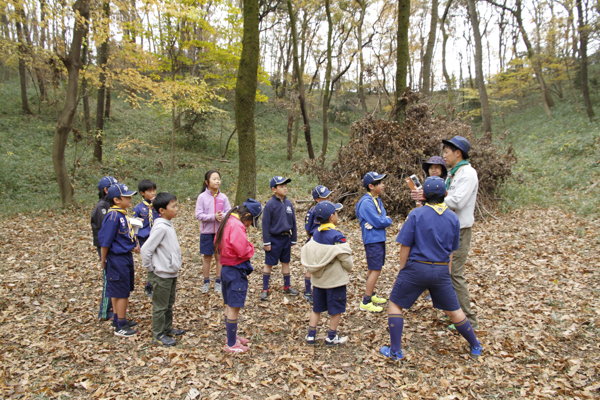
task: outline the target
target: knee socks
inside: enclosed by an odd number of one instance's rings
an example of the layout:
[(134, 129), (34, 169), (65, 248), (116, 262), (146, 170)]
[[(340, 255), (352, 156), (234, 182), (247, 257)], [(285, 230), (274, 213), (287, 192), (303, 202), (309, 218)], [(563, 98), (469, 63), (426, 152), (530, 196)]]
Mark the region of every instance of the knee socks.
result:
[(210, 277), (204, 277), (204, 284), (209, 283), (210, 283)]
[(237, 332), (237, 319), (233, 320), (231, 319), (227, 319), (226, 321), (227, 333), (227, 344), (230, 348), (236, 344)]
[(283, 274), (284, 282), (284, 289), (289, 288), (291, 285), (291, 278), (290, 273), (285, 273)]
[(371, 300), (372, 296), (367, 296), (366, 293), (363, 297), (363, 304), (365, 304), (365, 305), (371, 302)]
[(470, 323), (466, 317), (463, 321), (454, 324), (456, 329), (469, 343), (473, 347), (477, 347), (480, 345)]
[(337, 330), (334, 330), (328, 329), (328, 337), (330, 340), (334, 339), (337, 334)]
[(127, 319), (126, 317), (121, 319), (115, 313), (114, 317), (117, 321), (117, 328), (119, 328), (119, 329), (127, 325)]
[(269, 290), (270, 273), (263, 272), (263, 289), (264, 291)]
[(309, 326), (308, 332), (308, 336), (311, 337), (315, 338), (316, 337), (317, 327)]
[(391, 342), (391, 350), (394, 354), (401, 350), (401, 342), (404, 322), (402, 314), (388, 314), (388, 324)]
[(311, 279), (305, 277), (305, 293), (311, 293)]
[(221, 278), (222, 277), (218, 276), (217, 275), (215, 283), (221, 283)]

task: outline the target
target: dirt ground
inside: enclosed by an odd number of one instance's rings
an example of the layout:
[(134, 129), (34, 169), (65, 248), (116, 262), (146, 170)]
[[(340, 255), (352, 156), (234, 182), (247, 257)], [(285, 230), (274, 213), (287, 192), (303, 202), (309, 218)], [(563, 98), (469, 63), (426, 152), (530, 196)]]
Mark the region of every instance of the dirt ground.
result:
[[(253, 340), (249, 353), (231, 356), (222, 351), (225, 338), (221, 299), (217, 293), (201, 294), (202, 280), (201, 263), (198, 253), (199, 230), (191, 204), (183, 204), (175, 224), (184, 257), (174, 314), (175, 326), (188, 331), (176, 347), (167, 349), (151, 345), (151, 302), (143, 292), (145, 272), (136, 254), (136, 289), (131, 297), (130, 316), (139, 323), (140, 334), (128, 339), (115, 337), (108, 323), (95, 320), (101, 289), (101, 273), (96, 251), (92, 244), (88, 209), (20, 215), (0, 220), (0, 397), (4, 398), (239, 399), (411, 398), (448, 399), (487, 398), (600, 398), (600, 299), (599, 224), (557, 210), (527, 209), (475, 224), (467, 272), (471, 298), (481, 323), (477, 333), (485, 350), (477, 362), (468, 358), (468, 344), (461, 336), (446, 329), (447, 323), (423, 296), (405, 315), (403, 350), (407, 360), (402, 364), (387, 362), (377, 351), (389, 342), (386, 316), (363, 313), (357, 308), (364, 289), (366, 264), (357, 221), (341, 222), (340, 226), (354, 251), (355, 266), (348, 289), (348, 305), (338, 333), (349, 336), (349, 344), (332, 349), (324, 344), (328, 321), (320, 320), (317, 345), (311, 348), (305, 344), (310, 306), (301, 298), (283, 296), (281, 268), (273, 269), (270, 302), (260, 302), (264, 252), (257, 250), (247, 303), (240, 316), (240, 334)], [(387, 262), (376, 290), (387, 297), (397, 273), (399, 246), (394, 242), (400, 221), (396, 220), (388, 233)], [(304, 285), (299, 245), (293, 249), (292, 284), (301, 291)], [(249, 236), (259, 249), (260, 232), (255, 229)]]

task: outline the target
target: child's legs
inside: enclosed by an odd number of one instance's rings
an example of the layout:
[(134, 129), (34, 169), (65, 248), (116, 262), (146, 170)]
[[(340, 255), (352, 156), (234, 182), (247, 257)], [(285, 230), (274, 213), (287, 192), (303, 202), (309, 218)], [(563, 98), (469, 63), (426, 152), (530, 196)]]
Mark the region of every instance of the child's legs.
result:
[(215, 259), (216, 271), (216, 277), (220, 279), (221, 277), (221, 275), (222, 265), (221, 265), (219, 256), (216, 252), (214, 255)]
[(168, 302), (168, 306), (166, 311), (165, 316), (164, 332), (168, 332), (172, 329), (173, 315), (173, 307), (175, 302), (176, 296), (176, 292), (177, 278), (172, 278), (168, 280), (171, 281)]
[(342, 315), (342, 313), (341, 313), (334, 315), (330, 316), (330, 320), (329, 329), (333, 331), (337, 331), (337, 328), (341, 319)]
[(381, 272), (381, 270), (369, 270), (367, 277), (366, 287), (365, 294), (367, 296), (372, 296), (374, 289)]
[(227, 307), (227, 318), (231, 320), (237, 320), (241, 307)]
[(157, 338), (161, 333), (165, 332), (165, 328), (167, 315), (167, 311), (169, 304), (171, 285), (170, 279), (164, 279), (159, 277), (152, 272), (148, 273), (149, 282), (153, 285), (154, 289), (152, 300), (152, 329), (153, 337)]
[(458, 323), (462, 321), (466, 318), (466, 316), (462, 310), (463, 309), (459, 309), (455, 311), (444, 311), (445, 314), (449, 317), (453, 324), (454, 323)]
[(314, 327), (316, 328), (319, 322), (320, 317), (320, 313), (314, 312), (316, 311), (311, 311), (311, 313), (309, 321), (309, 325), (310, 327)]
[[(203, 258), (203, 273), (204, 279), (209, 279), (210, 277), (210, 271), (212, 259), (212, 255), (204, 255)], [(220, 273), (220, 269), (218, 272)]]
[(120, 320), (126, 319), (126, 312), (128, 304), (128, 298), (111, 298), (112, 303), (113, 307), (113, 312), (117, 315)]
[(289, 274), (290, 272), (290, 263), (283, 263), (282, 261), (282, 274)]

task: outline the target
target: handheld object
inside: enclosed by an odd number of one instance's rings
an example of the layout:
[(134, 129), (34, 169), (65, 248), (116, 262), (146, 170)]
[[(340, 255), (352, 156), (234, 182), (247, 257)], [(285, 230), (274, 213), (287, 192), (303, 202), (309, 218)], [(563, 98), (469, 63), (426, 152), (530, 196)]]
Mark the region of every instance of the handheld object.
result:
[(137, 235), (139, 230), (139, 229), (143, 227), (143, 222), (135, 218), (128, 218), (131, 225), (134, 231), (134, 234)]
[(409, 178), (405, 178), (406, 183), (407, 183), (411, 190), (417, 190), (422, 188), (422, 186), (417, 176), (413, 174)]

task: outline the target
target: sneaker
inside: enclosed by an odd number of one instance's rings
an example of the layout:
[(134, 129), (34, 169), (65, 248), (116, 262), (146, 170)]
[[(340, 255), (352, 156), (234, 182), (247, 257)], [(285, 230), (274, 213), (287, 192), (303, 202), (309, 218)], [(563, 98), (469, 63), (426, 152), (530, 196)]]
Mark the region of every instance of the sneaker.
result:
[(300, 294), (297, 290), (290, 286), (291, 287), (284, 288), (284, 293), (288, 294), (292, 296), (298, 296)]
[(240, 343), (240, 344), (244, 346), (250, 342), (250, 340), (239, 336), (236, 336), (236, 341)]
[(145, 293), (147, 297), (152, 298), (153, 294), (153, 286), (150, 284), (146, 284), (145, 289)]
[(173, 339), (168, 336), (164, 333), (162, 333), (152, 340), (153, 344), (160, 345), (166, 347), (170, 347), (175, 346), (177, 342)]
[(172, 336), (180, 336), (185, 334), (186, 333), (185, 330), (179, 329), (172, 329), (172, 328), (168, 331), (164, 331), (165, 335)]
[(383, 307), (377, 306), (372, 303), (374, 302), (370, 302), (367, 304), (365, 304), (361, 301), (359, 309), (363, 311), (368, 311), (376, 313), (379, 313), (383, 311)]
[(243, 353), (247, 351), (248, 351), (248, 347), (243, 346), (242, 344), (237, 341), (236, 342), (233, 346), (229, 346), (226, 344), (224, 348), (224, 351), (228, 353)]
[(303, 298), (309, 302), (311, 304), (313, 304), (314, 300), (313, 296), (311, 292), (307, 292), (303, 294)]
[(380, 304), (386, 303), (388, 301), (385, 299), (381, 298), (374, 294), (371, 298), (371, 302), (373, 303)]
[(268, 290), (263, 290), (260, 296), (260, 300), (265, 301), (267, 301), (269, 294), (270, 291)]
[(450, 330), (456, 331), (456, 328), (454, 324), (452, 324), (448, 326), (447, 329)]
[(222, 292), (222, 286), (220, 282), (215, 282), (214, 289), (214, 291), (221, 294)]
[(135, 330), (128, 326), (125, 326), (121, 328), (115, 328), (114, 330), (114, 334), (115, 336), (124, 337), (130, 337), (135, 336), (138, 332), (139, 331)]
[(476, 347), (471, 346), (470, 351), (470, 357), (474, 359), (477, 359), (481, 354), (483, 349), (480, 342), (477, 342), (480, 344)]
[(427, 301), (433, 300), (432, 299), (430, 294), (426, 296), (424, 300)]
[(202, 293), (204, 294), (208, 293), (208, 292), (210, 289), (210, 282), (207, 282), (203, 284)]
[(401, 350), (395, 353), (392, 352), (390, 346), (382, 346), (380, 349), (380, 353), (384, 356), (389, 358), (394, 361), (401, 361), (404, 359), (403, 354)]
[(315, 336), (311, 336), (307, 335), (305, 338), (307, 345), (315, 345)]
[(325, 340), (326, 344), (331, 346), (336, 345), (340, 345), (344, 344), (348, 341), (348, 337), (340, 337), (337, 335), (332, 339), (331, 340), (328, 336)]
[[(127, 320), (127, 325), (125, 326), (131, 327), (129, 328), (137, 326), (137, 322), (132, 320)], [(111, 324), (113, 328), (117, 328), (117, 322), (113, 319), (111, 322)]]

